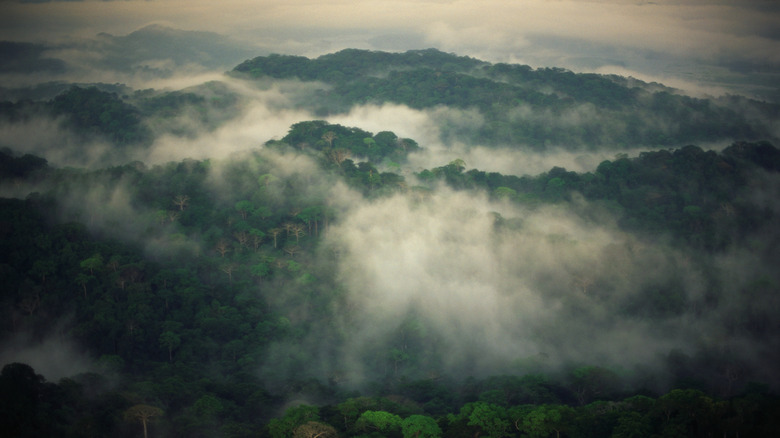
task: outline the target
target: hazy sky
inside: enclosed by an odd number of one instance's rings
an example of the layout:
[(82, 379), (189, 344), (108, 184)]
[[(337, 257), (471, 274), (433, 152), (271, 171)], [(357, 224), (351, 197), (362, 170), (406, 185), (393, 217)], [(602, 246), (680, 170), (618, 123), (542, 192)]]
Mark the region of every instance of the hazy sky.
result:
[(617, 73), (663, 82), (668, 85), (712, 91), (738, 84), (749, 85), (754, 92), (777, 87), (780, 62), (780, 2), (775, 0), (667, 0), (651, 1), (629, 0), (574, 1), (564, 0), (481, 0), (477, 1), (437, 0), (334, 0), (329, 2), (306, 0), (230, 0), (84, 1), (0, 0), (0, 39), (20, 41), (53, 41), (61, 38), (92, 37), (102, 32), (124, 35), (152, 23), (188, 30), (205, 30), (233, 36), (257, 47), (259, 54), (274, 52), (314, 56), (350, 47), (398, 51), (431, 47), (492, 61), (520, 62), (534, 66), (557, 66), (579, 71)]

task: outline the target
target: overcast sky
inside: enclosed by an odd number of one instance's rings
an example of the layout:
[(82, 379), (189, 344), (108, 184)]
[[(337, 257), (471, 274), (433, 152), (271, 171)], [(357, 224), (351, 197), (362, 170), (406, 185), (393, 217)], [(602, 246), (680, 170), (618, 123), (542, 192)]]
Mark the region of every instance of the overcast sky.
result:
[(188, 30), (205, 30), (236, 37), (257, 48), (259, 54), (274, 52), (314, 56), (349, 47), (397, 51), (430, 47), (491, 61), (518, 62), (538, 67), (557, 66), (574, 70), (625, 74), (674, 86), (716, 91), (735, 84), (758, 92), (777, 87), (780, 60), (780, 0), (703, 1), (699, 0), (596, 0), (592, 1), (546, 0), (333, 0), (329, 1), (301, 0), (230, 0), (28, 1), (0, 0), (0, 40), (41, 42), (77, 37), (93, 37), (101, 32), (124, 35), (152, 23)]

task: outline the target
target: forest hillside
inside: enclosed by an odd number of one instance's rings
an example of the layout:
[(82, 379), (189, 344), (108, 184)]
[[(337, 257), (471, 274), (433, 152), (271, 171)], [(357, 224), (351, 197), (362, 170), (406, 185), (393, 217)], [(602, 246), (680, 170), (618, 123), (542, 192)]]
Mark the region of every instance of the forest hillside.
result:
[(122, 84), (43, 84), (10, 93), (20, 97), (0, 102), (0, 423), (0, 436), (450, 437), (767, 436), (780, 431), (780, 320), (780, 274), (778, 105), (737, 96), (693, 97), (663, 85), (630, 78), (488, 62), (429, 49), (394, 53), (350, 49), (315, 58), (273, 54), (249, 59), (218, 79), (177, 89), (134, 89)]

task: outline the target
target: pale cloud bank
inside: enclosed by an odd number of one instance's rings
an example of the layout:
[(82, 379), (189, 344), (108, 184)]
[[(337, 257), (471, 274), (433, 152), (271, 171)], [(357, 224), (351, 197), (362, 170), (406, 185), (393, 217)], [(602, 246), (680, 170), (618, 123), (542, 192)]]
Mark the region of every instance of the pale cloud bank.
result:
[(535, 66), (556, 66), (582, 71), (613, 65), (674, 81), (715, 82), (738, 73), (741, 81), (756, 71), (776, 73), (780, 59), (780, 5), (769, 1), (731, 1), (707, 2), (694, 0), (674, 1), (508, 1), (504, 0), (464, 1), (356, 1), (314, 2), (302, 0), (271, 0), (252, 2), (229, 0), (220, 2), (169, 0), (164, 1), (1, 3), (0, 40), (46, 41), (93, 37), (102, 32), (123, 35), (152, 23), (190, 30), (205, 30), (235, 37), (248, 47), (255, 47), (259, 54), (271, 52), (316, 56), (349, 47), (398, 51), (430, 47), (493, 61), (526, 63)]

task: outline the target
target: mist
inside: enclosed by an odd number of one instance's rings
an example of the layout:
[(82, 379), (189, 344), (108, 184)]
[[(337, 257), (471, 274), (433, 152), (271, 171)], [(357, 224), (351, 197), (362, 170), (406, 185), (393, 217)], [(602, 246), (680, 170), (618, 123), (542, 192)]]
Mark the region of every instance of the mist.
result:
[(395, 51), (433, 47), (494, 62), (517, 62), (537, 67), (558, 66), (577, 71), (595, 71), (616, 66), (684, 86), (686, 82), (699, 90), (738, 92), (770, 99), (777, 99), (778, 8), (773, 2), (757, 1), (703, 3), (695, 0), (650, 3), (615, 0), (580, 2), (528, 1), (518, 4), (500, 1), (482, 2), (479, 6), (460, 2), (395, 2), (391, 5), (376, 1), (346, 2), (313, 5), (308, 2), (267, 1), (251, 9), (239, 0), (219, 3), (169, 1), (162, 4), (143, 2), (3, 2), (2, 40), (57, 43), (58, 51), (51, 56), (79, 66), (81, 59), (94, 67), (94, 59), (119, 59), (106, 55), (105, 48), (122, 46), (132, 67), (139, 72), (168, 72), (171, 59), (181, 68), (188, 64), (172, 53), (159, 53), (147, 44), (147, 60), (138, 59), (137, 39), (123, 37), (149, 25), (175, 27), (188, 30), (201, 48), (200, 54), (190, 47), (180, 52), (191, 56), (193, 71), (205, 66), (212, 69), (232, 56), (234, 64), (253, 55), (272, 52), (316, 56), (346, 48), (377, 49)]
[[(181, 114), (174, 120), (163, 120), (155, 130), (159, 134), (148, 151), (144, 151), (135, 158), (148, 163), (158, 164), (169, 161), (177, 161), (185, 158), (200, 159), (212, 158), (223, 159), (237, 152), (255, 149), (262, 146), (266, 141), (284, 136), (291, 125), (301, 120), (306, 120), (316, 118), (309, 112), (298, 108), (297, 101), (317, 87), (317, 84), (303, 84), (291, 81), (282, 81), (264, 86), (257, 87), (223, 77), (219, 84), (227, 87), (230, 92), (238, 94), (240, 100), (237, 114), (210, 130), (204, 129), (201, 122), (190, 114)], [(171, 126), (176, 126), (188, 133), (185, 137), (169, 133)]]
[[(765, 251), (737, 246), (715, 256), (691, 253), (661, 240), (650, 240), (620, 231), (611, 212), (577, 198), (569, 204), (528, 209), (489, 200), (486, 196), (440, 189), (423, 197), (409, 194), (345, 205), (342, 219), (328, 230), (323, 258), (336, 254), (336, 279), (346, 289), (332, 312), (337, 324), (320, 326), (316, 333), (293, 344), (275, 343), (261, 373), (271, 387), (297, 373), (363, 390), (377, 379), (486, 376), (529, 373), (564, 374), (573, 367), (593, 363), (619, 371), (624, 385), (668, 390), (677, 371), (670, 364), (670, 357), (682, 356), (694, 359), (729, 350), (732, 362), (702, 364), (697, 375), (722, 389), (730, 366), (741, 369), (740, 379), (759, 379), (776, 387), (780, 382), (770, 364), (777, 363), (778, 336), (758, 339), (736, 327), (747, 312), (760, 319), (767, 318), (780, 302), (767, 296), (760, 300), (769, 307), (759, 311), (741, 291), (754, 289), (757, 277), (778, 284), (771, 260), (756, 254)], [(683, 289), (683, 302), (664, 302), (665, 289)], [(302, 309), (287, 308), (299, 321)]]
[[(757, 279), (779, 282), (772, 265), (778, 258), (771, 246), (778, 238), (775, 230), (756, 230), (752, 246), (736, 245), (714, 256), (691, 252), (658, 239), (651, 240), (621, 231), (611, 210), (575, 196), (570, 203), (524, 208), (477, 193), (456, 192), (439, 185), (424, 193), (410, 192), (372, 200), (337, 182), (306, 154), (291, 151), (279, 152), (262, 146), (262, 139), (280, 138), (293, 122), (312, 115), (295, 107), (296, 96), (305, 96), (313, 87), (295, 82), (250, 88), (240, 82), (226, 84), (244, 95), (238, 116), (212, 130), (198, 127), (188, 114), (181, 114), (179, 123), (192, 125), (189, 137), (162, 133), (138, 158), (152, 168), (194, 159), (210, 161), (206, 185), (216, 198), (230, 199), (238, 184), (245, 189), (258, 185), (257, 180), (235, 181), (234, 166), (251, 166), (249, 176), (270, 171), (283, 180), (300, 180), (301, 198), (324, 199), (338, 212), (313, 260), (344, 291), (331, 310), (333, 321), (294, 343), (275, 342), (257, 372), (271, 389), (300, 373), (363, 391), (378, 377), (477, 376), (534, 373), (563, 373), (577, 364), (597, 364), (622, 371), (625, 381), (664, 390), (674, 381), (668, 358), (673, 354), (694, 358), (716, 351), (733, 351), (744, 377), (780, 385), (770, 364), (777, 363), (780, 337), (760, 339), (734, 328), (745, 315), (762, 318), (779, 304), (759, 289), (761, 309), (740, 291), (755, 290)], [(619, 150), (582, 153), (561, 151), (536, 154), (525, 151), (441, 142), (436, 126), (442, 118), (472, 117), (444, 107), (425, 112), (398, 105), (359, 106), (329, 121), (420, 139), (423, 150), (411, 156), (406, 169), (430, 168), (462, 157), (470, 168), (520, 175), (535, 175), (556, 166), (587, 172)], [(184, 253), (197, 258), (214, 250), (195, 234), (183, 239), (176, 226), (156, 226), (158, 211), (141, 207), (131, 197), (130, 182), (121, 179), (85, 187), (70, 187), (61, 194), (62, 220), (80, 220), (97, 234), (139, 243), (153, 259), (166, 260)], [(307, 303), (300, 304), (301, 285), (281, 282), (272, 289), (256, 290), (294, 324), (325, 323), (308, 319)], [(743, 199), (777, 214), (777, 177), (760, 173)], [(649, 298), (667, 288), (682, 288), (686, 300), (667, 306)], [(14, 358), (37, 358), (38, 350), (15, 350)], [(725, 364), (701, 372), (716, 382)], [(68, 371), (45, 369), (48, 376), (66, 376)], [(36, 121), (56, 134), (56, 122)], [(410, 184), (418, 183), (411, 172), (406, 172)], [(45, 146), (47, 137), (29, 144)]]
[[(160, 430), (218, 434), (226, 424), (265, 434), (270, 417), (299, 402), (331, 406), (362, 395), (399, 399), (428, 415), (444, 415), (479, 396), (466, 386), (498, 376), (544, 376), (561, 404), (589, 403), (602, 397), (579, 397), (572, 385), (574, 372), (590, 365), (614, 374), (616, 389), (603, 400), (695, 387), (714, 397), (740, 397), (753, 381), (780, 391), (780, 334), (775, 331), (780, 304), (780, 234), (770, 218), (780, 215), (780, 181), (773, 163), (759, 162), (769, 147), (714, 158), (713, 153), (667, 161), (681, 168), (641, 168), (671, 184), (685, 184), (695, 160), (716, 160), (715, 190), (697, 178), (694, 189), (679, 194), (598, 167), (604, 161), (640, 163), (642, 152), (668, 150), (667, 157), (688, 143), (717, 153), (735, 142), (780, 139), (777, 78), (780, 10), (767, 3), (590, 1), (586, 2), (335, 2), (266, 1), (249, 8), (244, 2), (154, 2), (1, 2), (0, 45), (9, 62), (0, 68), (0, 145), (9, 163), (26, 153), (48, 161), (29, 173), (6, 171), (0, 185), (10, 213), (38, 220), (27, 237), (11, 215), (0, 217), (0, 233), (21, 250), (0, 261), (0, 274), (16, 281), (0, 304), (8, 316), (0, 346), (0, 364), (24, 362), (51, 382), (89, 372), (108, 375), (117, 389), (115, 413), (139, 402), (166, 410)], [(609, 104), (609, 90), (591, 100), (557, 84), (552, 70), (540, 74), (506, 104), (428, 98), (405, 105), (336, 93), (341, 84), (266, 77), (230, 70), (244, 60), (271, 53), (317, 56), (346, 48), (397, 51), (431, 47), (488, 61), (632, 76), (614, 83), (636, 87), (637, 105)], [(112, 101), (137, 115), (137, 142), (110, 141), (112, 130), (74, 123), (76, 112), (53, 116), (53, 98), (73, 85), (109, 91)], [(313, 119), (363, 130), (353, 150), (312, 127), (305, 144), (279, 142)], [(459, 395), (429, 410), (408, 389), (423, 381)], [(574, 171), (580, 194), (560, 185), (561, 196), (547, 196), (554, 170)], [(714, 212), (696, 238), (718, 240), (712, 246), (680, 234), (700, 211)], [(649, 226), (631, 215), (632, 203), (648, 203)], [(466, 174), (460, 186), (450, 180), (454, 160), (460, 173), (475, 170), (506, 176)], [(99, 119), (124, 120), (95, 105)], [(455, 95), (467, 80), (446, 82)], [(471, 78), (484, 79), (495, 73), (485, 68)], [(735, 128), (719, 130), (733, 113)], [(87, 257), (100, 259), (94, 273)]]
[[(407, 176), (415, 172), (442, 166), (456, 159), (463, 159), (467, 169), (475, 169), (487, 172), (497, 172), (506, 175), (535, 176), (557, 166), (580, 173), (593, 172), (602, 161), (614, 159), (618, 153), (636, 157), (640, 152), (668, 148), (664, 146), (653, 144), (628, 146), (614, 139), (625, 134), (626, 126), (588, 104), (583, 104), (566, 111), (563, 115), (555, 115), (547, 111), (537, 111), (527, 106), (520, 106), (513, 110), (515, 114), (512, 118), (514, 122), (524, 122), (559, 129), (577, 130), (595, 126), (602, 132), (600, 144), (587, 148), (561, 144), (550, 144), (543, 150), (521, 142), (499, 145), (488, 145), (470, 141), (484, 125), (484, 118), (478, 110), (453, 108), (441, 105), (428, 109), (419, 110), (403, 105), (385, 103), (381, 105), (355, 105), (348, 112), (327, 116), (327, 122), (356, 127), (372, 132), (391, 131), (400, 137), (415, 139), (422, 149), (409, 155), (401, 171)], [(674, 127), (648, 116), (646, 129), (657, 129), (664, 132), (671, 132)], [(728, 146), (727, 142), (697, 143), (704, 149), (720, 150)]]
[(0, 363), (7, 364), (16, 362), (28, 364), (39, 374), (43, 375), (46, 380), (54, 382), (80, 374), (101, 371), (97, 363), (70, 338), (54, 332), (48, 338), (35, 340), (30, 334), (19, 334), (10, 340), (6, 340), (0, 347)]
[[(191, 86), (189, 80), (168, 79), (166, 83), (175, 87), (162, 89), (158, 92), (191, 92), (209, 99), (222, 96), (235, 96), (237, 102), (228, 110), (213, 108), (204, 114), (202, 109), (187, 109), (171, 118), (150, 118), (145, 121), (155, 138), (148, 147), (119, 150), (104, 140), (83, 137), (63, 126), (62, 120), (39, 116), (15, 123), (0, 123), (0, 131), (3, 135), (2, 145), (20, 153), (30, 153), (45, 157), (52, 165), (91, 168), (107, 165), (119, 165), (134, 161), (155, 165), (185, 159), (224, 159), (235, 153), (261, 147), (266, 141), (282, 138), (295, 122), (320, 118), (305, 108), (305, 102), (328, 85), (319, 83), (285, 80), (248, 82), (221, 75), (212, 75), (206, 85)], [(609, 128), (610, 122), (588, 105), (576, 108), (562, 118), (542, 113), (535, 113), (528, 108), (518, 108), (516, 117), (531, 123), (555, 126), (570, 129), (597, 124), (605, 131), (605, 143), (591, 150), (574, 150), (569, 146), (550, 145), (542, 152), (524, 144), (484, 145), (467, 142), (484, 124), (482, 115), (475, 109), (466, 110), (442, 106), (420, 110), (397, 104), (355, 105), (346, 112), (328, 115), (327, 122), (374, 132), (391, 131), (400, 137), (415, 139), (423, 149), (410, 155), (402, 171), (407, 175), (440, 166), (458, 158), (463, 159), (470, 169), (518, 175), (537, 175), (556, 166), (579, 172), (593, 171), (599, 163), (620, 153), (632, 155), (658, 146), (650, 145), (629, 147), (609, 142), (610, 129), (620, 133), (625, 127)], [(143, 83), (143, 87), (159, 85), (158, 80)], [(721, 149), (726, 144), (716, 144), (715, 149)]]

